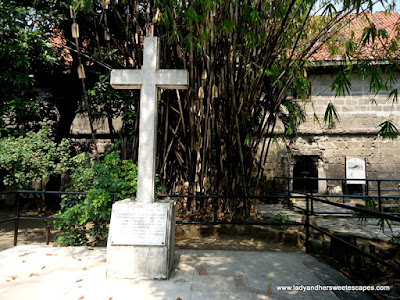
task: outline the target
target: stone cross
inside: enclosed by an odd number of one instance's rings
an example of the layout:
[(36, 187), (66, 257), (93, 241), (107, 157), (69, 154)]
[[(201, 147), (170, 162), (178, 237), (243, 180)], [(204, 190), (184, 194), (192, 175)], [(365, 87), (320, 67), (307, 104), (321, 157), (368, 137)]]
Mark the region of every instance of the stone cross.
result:
[(144, 37), (144, 43), (143, 65), (141, 70), (133, 69), (116, 69), (111, 71), (111, 86), (117, 89), (140, 89), (139, 143), (138, 166), (138, 175), (137, 202), (151, 203), (155, 201), (155, 168), (156, 164), (157, 112), (157, 88), (170, 89), (186, 89), (188, 86), (188, 70), (175, 70), (159, 69), (159, 46), (158, 37)]

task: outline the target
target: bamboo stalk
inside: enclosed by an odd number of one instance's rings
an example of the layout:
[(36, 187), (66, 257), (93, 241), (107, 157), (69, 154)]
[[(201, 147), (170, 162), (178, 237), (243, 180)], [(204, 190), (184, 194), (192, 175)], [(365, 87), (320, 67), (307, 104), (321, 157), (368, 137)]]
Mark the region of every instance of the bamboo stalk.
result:
[[(81, 78), (82, 88), (84, 96), (84, 99), (88, 116), (88, 118), (90, 126), (93, 145), (96, 159), (99, 161), (100, 159), (97, 146), (96, 135), (93, 124), (93, 121), (91, 112), (89, 102), (87, 91), (86, 89), (85, 78)], [(75, 43), (77, 51), (78, 57), (78, 64), (82, 66), (82, 61), (80, 53), (80, 50), (78, 38), (76, 35), (75, 39)], [(70, 5), (71, 14), (72, 20), (73, 18), (73, 23), (76, 23), (76, 17), (74, 8)]]

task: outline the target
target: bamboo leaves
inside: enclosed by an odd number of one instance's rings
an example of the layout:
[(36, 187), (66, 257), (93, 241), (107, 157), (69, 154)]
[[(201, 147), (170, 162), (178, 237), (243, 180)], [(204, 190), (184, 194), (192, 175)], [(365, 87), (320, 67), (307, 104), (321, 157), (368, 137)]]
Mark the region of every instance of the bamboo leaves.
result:
[(183, 19), (183, 24), (189, 26), (189, 29), (191, 29), (196, 25), (197, 27), (199, 20), (200, 22), (200, 17), (197, 13), (193, 6), (189, 6), (186, 11), (185, 15)]
[(340, 71), (335, 78), (335, 79), (331, 87), (331, 90), (335, 90), (335, 96), (344, 96), (350, 94), (351, 87), (350, 78), (350, 74), (349, 69), (345, 69), (345, 70)]
[(388, 101), (392, 101), (392, 103), (397, 103), (398, 101), (398, 89), (396, 88), (392, 90), (389, 94), (387, 99)]
[(389, 120), (383, 122), (378, 126), (380, 127), (379, 134), (382, 138), (387, 138), (392, 139), (397, 138), (398, 134), (399, 136), (399, 131), (393, 121)]
[(339, 120), (339, 116), (333, 103), (331, 102), (330, 102), (327, 107), (325, 112), (324, 119), (325, 124), (327, 125), (329, 129), (330, 129), (334, 128), (337, 121), (341, 121)]

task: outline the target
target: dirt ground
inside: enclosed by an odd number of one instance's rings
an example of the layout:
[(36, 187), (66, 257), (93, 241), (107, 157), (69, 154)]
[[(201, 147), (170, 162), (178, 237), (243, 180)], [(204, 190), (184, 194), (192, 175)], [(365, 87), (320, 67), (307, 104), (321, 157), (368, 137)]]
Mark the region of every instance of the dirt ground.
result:
[[(266, 237), (258, 237), (257, 234), (247, 234), (233, 233), (226, 234), (222, 233), (214, 234), (209, 234), (205, 236), (201, 234), (195, 234), (199, 230), (191, 228), (189, 233), (187, 229), (181, 230), (181, 225), (177, 225), (176, 244), (176, 248), (181, 249), (224, 250), (261, 251), (288, 252), (297, 252), (302, 250), (295, 245), (286, 245), (288, 243), (267, 241)], [(44, 222), (39, 220), (20, 220), (17, 241), (18, 245), (31, 245), (46, 244), (46, 230)], [(0, 251), (13, 247), (15, 224), (14, 220), (8, 222), (0, 223)], [(0, 221), (16, 216), (14, 212), (2, 209), (0, 212)], [(53, 245), (58, 231), (51, 228), (50, 233), (50, 245)], [(37, 213), (22, 211), (21, 216), (37, 217)], [(49, 214), (45, 217), (52, 217), (55, 215)], [(186, 227), (196, 225), (185, 225)]]

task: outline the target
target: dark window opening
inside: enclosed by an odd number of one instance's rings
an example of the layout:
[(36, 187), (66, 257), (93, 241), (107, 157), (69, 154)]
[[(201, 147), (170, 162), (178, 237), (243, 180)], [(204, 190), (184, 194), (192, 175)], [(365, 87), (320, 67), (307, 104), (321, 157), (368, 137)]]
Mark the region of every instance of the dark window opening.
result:
[(318, 173), (316, 165), (316, 159), (311, 156), (296, 156), (296, 162), (293, 169), (293, 191), (300, 193), (318, 193), (318, 180), (313, 180), (309, 178), (318, 178)]

